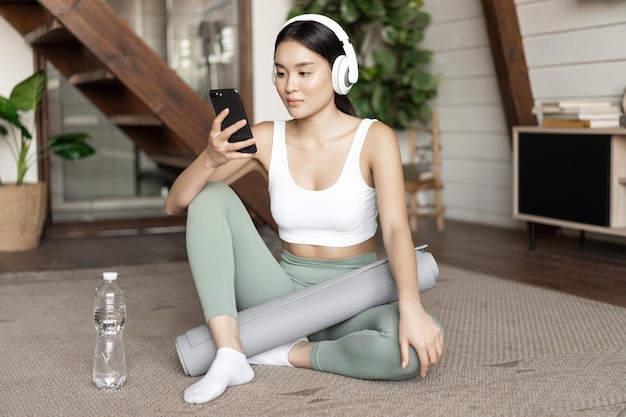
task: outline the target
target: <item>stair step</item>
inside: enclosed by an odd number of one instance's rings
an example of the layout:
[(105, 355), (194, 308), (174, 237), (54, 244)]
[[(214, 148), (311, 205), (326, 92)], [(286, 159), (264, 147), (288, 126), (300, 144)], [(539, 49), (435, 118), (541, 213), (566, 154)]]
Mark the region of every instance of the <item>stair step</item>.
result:
[(38, 27), (24, 36), (27, 42), (32, 45), (58, 44), (69, 43), (78, 43), (77, 39), (58, 22), (55, 20)]
[(88, 71), (76, 74), (69, 77), (68, 82), (73, 85), (78, 86), (89, 84), (119, 84), (119, 80), (110, 72), (103, 68), (91, 71)]
[(108, 118), (112, 123), (118, 126), (163, 126), (162, 122), (154, 116), (150, 115), (128, 114), (124, 114), (120, 115), (114, 115)]

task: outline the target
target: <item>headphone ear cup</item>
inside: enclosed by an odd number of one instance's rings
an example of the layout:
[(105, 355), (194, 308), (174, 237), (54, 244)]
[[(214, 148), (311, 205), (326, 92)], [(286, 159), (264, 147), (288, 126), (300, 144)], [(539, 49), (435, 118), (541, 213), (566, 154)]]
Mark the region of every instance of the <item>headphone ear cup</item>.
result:
[(353, 85), (348, 81), (348, 73), (349, 69), (348, 60), (345, 55), (341, 55), (336, 58), (333, 64), (332, 71), (332, 80), (333, 88), (335, 92), (341, 95), (347, 95)]

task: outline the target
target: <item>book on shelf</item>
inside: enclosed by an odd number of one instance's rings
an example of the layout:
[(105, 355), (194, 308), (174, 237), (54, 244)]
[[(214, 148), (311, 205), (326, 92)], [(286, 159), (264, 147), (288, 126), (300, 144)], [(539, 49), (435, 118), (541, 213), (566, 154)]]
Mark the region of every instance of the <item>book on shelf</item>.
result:
[(620, 124), (620, 116), (623, 114), (621, 108), (608, 102), (598, 101), (582, 101), (567, 100), (563, 101), (544, 102), (540, 104), (532, 109), (533, 113), (541, 116), (541, 125), (545, 127), (618, 127)]
[(592, 117), (596, 117), (599, 115), (615, 116), (621, 114), (621, 109), (615, 105), (603, 107), (572, 107), (568, 108), (550, 107), (532, 107), (532, 114), (548, 114), (552, 115), (556, 114), (563, 115), (578, 115), (583, 114)]
[(619, 120), (621, 113), (617, 112), (606, 113), (598, 112), (579, 112), (575, 113), (543, 113), (544, 117), (553, 119), (572, 120)]
[(592, 120), (578, 120), (574, 119), (552, 118), (547, 117), (542, 119), (542, 127), (578, 127), (591, 128), (614, 127), (620, 127), (620, 122), (619, 118), (613, 119), (604, 120), (600, 119)]
[(566, 100), (554, 101), (540, 102), (537, 106), (533, 107), (533, 112), (536, 114), (553, 114), (586, 113), (621, 113), (621, 108), (607, 101), (588, 101)]
[(601, 101), (587, 101), (565, 100), (560, 101), (541, 102), (541, 107), (556, 108), (562, 109), (573, 108), (604, 108), (613, 106), (611, 102)]

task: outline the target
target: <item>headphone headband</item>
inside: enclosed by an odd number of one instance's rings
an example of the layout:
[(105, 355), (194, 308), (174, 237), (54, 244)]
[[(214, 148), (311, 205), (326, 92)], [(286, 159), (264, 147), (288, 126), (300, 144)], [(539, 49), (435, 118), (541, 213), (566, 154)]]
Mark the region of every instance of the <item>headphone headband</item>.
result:
[(351, 43), (348, 35), (342, 27), (334, 20), (324, 15), (316, 14), (301, 14), (290, 19), (281, 27), (283, 28), (296, 21), (313, 21), (321, 24), (333, 31), (341, 43), (347, 60), (347, 70), (346, 79), (349, 83), (348, 89), (358, 81), (358, 64), (356, 54), (353, 46)]

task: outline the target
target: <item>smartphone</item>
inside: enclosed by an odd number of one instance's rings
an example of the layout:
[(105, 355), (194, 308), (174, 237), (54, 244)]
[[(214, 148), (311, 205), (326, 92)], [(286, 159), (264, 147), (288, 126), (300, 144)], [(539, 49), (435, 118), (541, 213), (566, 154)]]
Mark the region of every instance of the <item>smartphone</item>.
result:
[[(242, 101), (237, 89), (216, 89), (209, 92), (210, 99), (216, 114), (218, 114), (225, 109), (229, 107), (229, 114), (222, 123), (222, 130), (240, 120), (247, 119)], [(232, 143), (242, 141), (253, 137), (249, 122), (238, 131), (233, 134), (228, 140)], [(240, 149), (239, 152), (250, 153), (257, 153), (256, 145), (253, 145)]]

